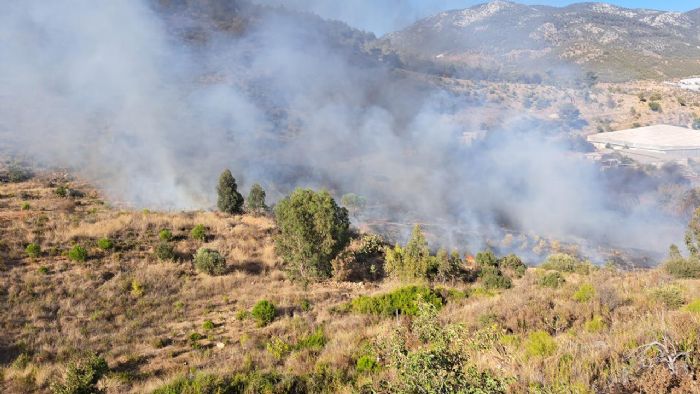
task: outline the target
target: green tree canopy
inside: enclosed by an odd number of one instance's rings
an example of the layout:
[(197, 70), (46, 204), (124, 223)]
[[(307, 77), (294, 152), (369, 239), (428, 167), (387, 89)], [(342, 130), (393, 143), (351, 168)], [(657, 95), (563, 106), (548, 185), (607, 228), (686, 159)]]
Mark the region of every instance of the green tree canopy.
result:
[(288, 270), (292, 277), (303, 281), (316, 280), (329, 277), (331, 273), (331, 261), (347, 244), (349, 240), (349, 221), (347, 209), (338, 206), (330, 194), (326, 191), (317, 192), (306, 189), (297, 189), (289, 196), (278, 203), (275, 209), (276, 220), (279, 228), (279, 233), (276, 239), (276, 251), (288, 265)]
[(247, 201), (247, 209), (251, 212), (255, 213), (259, 213), (264, 212), (267, 208), (265, 201), (266, 193), (262, 186), (257, 183), (252, 185), (249, 193)]
[(237, 186), (236, 181), (229, 169), (225, 169), (219, 177), (218, 187), (217, 185), (218, 200), (217, 205), (220, 211), (231, 214), (236, 214), (241, 213), (244, 200), (242, 196), (237, 190)]

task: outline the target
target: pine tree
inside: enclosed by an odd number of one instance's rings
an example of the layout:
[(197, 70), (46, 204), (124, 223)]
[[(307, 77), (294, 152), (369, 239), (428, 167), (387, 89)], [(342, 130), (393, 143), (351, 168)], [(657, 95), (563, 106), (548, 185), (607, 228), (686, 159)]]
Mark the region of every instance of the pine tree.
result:
[(236, 181), (230, 170), (225, 169), (220, 176), (217, 188), (218, 198), (217, 205), (220, 211), (231, 214), (235, 214), (242, 213), (242, 208), (244, 201), (243, 197), (237, 190), (237, 186)]

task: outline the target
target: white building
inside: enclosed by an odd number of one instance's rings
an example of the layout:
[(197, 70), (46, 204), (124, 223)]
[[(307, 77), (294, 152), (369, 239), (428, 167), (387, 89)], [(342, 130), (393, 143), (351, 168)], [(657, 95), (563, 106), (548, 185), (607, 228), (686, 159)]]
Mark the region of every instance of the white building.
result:
[(667, 125), (654, 125), (645, 127), (588, 135), (587, 140), (600, 150), (612, 149), (636, 159), (641, 157), (648, 159), (643, 161), (672, 161), (693, 158), (700, 158), (700, 131), (682, 127)]

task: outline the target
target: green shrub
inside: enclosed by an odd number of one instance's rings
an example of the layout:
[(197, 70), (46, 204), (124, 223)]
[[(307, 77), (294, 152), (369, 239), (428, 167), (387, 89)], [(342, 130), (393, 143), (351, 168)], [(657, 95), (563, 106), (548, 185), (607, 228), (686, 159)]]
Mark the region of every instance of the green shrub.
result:
[(656, 112), (660, 112), (662, 111), (661, 104), (655, 101), (650, 101), (648, 104), (649, 108), (653, 111)]
[(592, 284), (587, 283), (580, 286), (573, 296), (573, 299), (578, 302), (586, 302), (591, 300), (595, 295), (595, 290)]
[(515, 273), (517, 277), (521, 277), (526, 273), (527, 267), (521, 259), (517, 255), (513, 254), (510, 254), (500, 259), (499, 266), (501, 269), (505, 269), (511, 271)]
[(267, 325), (271, 323), (274, 319), (277, 313), (275, 305), (269, 301), (265, 300), (261, 300), (254, 306), (251, 312), (252, 317), (256, 320), (259, 326), (262, 327)]
[(28, 353), (24, 352), (23, 352), (18, 356), (17, 356), (11, 364), (12, 369), (22, 370), (26, 368), (29, 364), (31, 361), (31, 357)]
[(487, 267), (498, 267), (499, 263), (497, 258), (495, 254), (490, 250), (477, 253), (476, 258), (475, 256), (475, 261), (478, 266), (482, 268)]
[(38, 268), (38, 272), (43, 275), (46, 275), (50, 273), (49, 268), (45, 266), (42, 266)]
[(205, 248), (200, 248), (194, 257), (195, 266), (198, 271), (207, 273), (210, 275), (223, 275), (226, 271), (226, 263), (225, 259), (218, 251)]
[(21, 210), (29, 210), (31, 207), (29, 203), (25, 202), (21, 205)]
[(41, 253), (41, 249), (39, 245), (35, 243), (29, 243), (25, 249), (25, 253), (26, 253), (28, 257), (34, 258), (39, 257)]
[(60, 197), (67, 197), (68, 195), (68, 190), (65, 186), (61, 185), (54, 190), (54, 192), (55, 194)]
[(193, 239), (201, 241), (205, 241), (207, 237), (207, 232), (206, 228), (203, 224), (199, 224), (192, 228), (190, 235)]
[(170, 260), (174, 260), (175, 254), (174, 248), (169, 242), (161, 241), (155, 248), (154, 253), (156, 257), (160, 260), (165, 261)]
[(170, 241), (173, 239), (173, 235), (171, 230), (167, 229), (161, 229), (159, 233), (159, 239), (162, 241)]
[(379, 369), (379, 364), (377, 361), (377, 357), (373, 355), (364, 355), (357, 359), (355, 370), (359, 373), (373, 373)]
[(593, 333), (603, 331), (601, 330), (605, 329), (606, 325), (602, 317), (598, 315), (595, 315), (592, 320), (587, 321), (584, 325), (584, 329), (589, 332)]
[(557, 347), (556, 341), (546, 332), (541, 330), (530, 333), (525, 343), (525, 348), (526, 354), (530, 357), (546, 357), (552, 355), (556, 351)]
[(215, 327), (214, 323), (210, 320), (206, 320), (203, 324), (203, 326), (202, 326), (204, 330), (213, 330)]
[(540, 264), (540, 268), (548, 270), (571, 273), (588, 274), (590, 271), (590, 264), (582, 262), (573, 256), (563, 253), (556, 253), (548, 256), (544, 263)]
[(32, 178), (34, 175), (31, 169), (21, 164), (17, 163), (11, 163), (7, 169), (7, 180), (12, 183), (18, 183), (26, 181)]
[(659, 287), (651, 291), (651, 296), (653, 299), (667, 307), (669, 309), (677, 309), (685, 304), (685, 300), (682, 289), (680, 287), (673, 285), (668, 285), (666, 286)]
[(512, 287), (512, 281), (509, 277), (504, 275), (497, 267), (493, 266), (482, 266), (479, 272), (480, 277), (483, 285), (486, 289), (508, 289)]
[(685, 310), (696, 314), (700, 314), (700, 299), (696, 299), (691, 302), (685, 307)]
[(323, 349), (327, 342), (327, 339), (324, 332), (322, 328), (319, 327), (312, 333), (299, 339), (295, 347), (296, 350), (310, 350), (315, 352), (319, 352)]
[(68, 252), (68, 257), (71, 261), (80, 262), (84, 262), (86, 261), (88, 257), (88, 253), (86, 249), (79, 245), (74, 245)]
[(51, 388), (54, 394), (81, 394), (100, 393), (96, 386), (98, 382), (109, 369), (108, 365), (104, 358), (100, 357), (95, 354), (90, 354), (80, 359), (70, 363), (67, 367), (64, 382), (54, 384)]
[(310, 301), (307, 299), (303, 299), (300, 304), (300, 307), (302, 311), (306, 312), (310, 311), (312, 307)]
[(287, 356), (293, 349), (291, 345), (278, 337), (273, 337), (266, 345), (266, 349), (275, 359), (280, 360)]
[(443, 306), (443, 299), (437, 292), (427, 287), (410, 286), (401, 288), (389, 293), (375, 296), (361, 296), (351, 301), (350, 307), (354, 312), (368, 314), (391, 316), (396, 314), (409, 315), (415, 315), (418, 311), (418, 302), (426, 302), (438, 309)]
[(287, 270), (292, 279), (299, 280), (303, 282), (313, 281), (330, 277), (332, 271), (331, 260), (343, 250), (348, 243), (350, 234), (349, 229), (350, 222), (347, 209), (339, 207), (328, 191), (315, 192), (311, 190), (298, 189), (277, 204), (275, 210), (276, 221), (280, 230), (275, 239), (276, 252), (282, 257), (287, 266)]
[(545, 273), (539, 280), (538, 284), (543, 287), (553, 288), (557, 288), (561, 286), (565, 281), (564, 277), (557, 271), (553, 271)]
[(97, 241), (97, 246), (101, 249), (106, 251), (107, 250), (111, 250), (114, 246), (113, 241), (108, 238), (102, 238)]
[(668, 260), (664, 265), (664, 269), (671, 275), (676, 278), (700, 278), (700, 260), (691, 257), (687, 259), (681, 257)]

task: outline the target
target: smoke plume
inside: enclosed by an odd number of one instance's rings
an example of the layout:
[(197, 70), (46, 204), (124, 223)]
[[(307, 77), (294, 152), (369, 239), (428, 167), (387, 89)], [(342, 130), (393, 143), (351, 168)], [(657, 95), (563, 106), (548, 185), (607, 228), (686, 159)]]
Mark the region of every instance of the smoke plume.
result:
[[(260, 182), (274, 201), (297, 187), (329, 188), (336, 196), (351, 192), (365, 196), (370, 204), (361, 220), (438, 223), (449, 232), (485, 233), (508, 228), (564, 239), (587, 239), (621, 246), (661, 250), (678, 237), (682, 226), (661, 214), (648, 189), (637, 193), (640, 203), (621, 208), (604, 174), (593, 164), (572, 153), (564, 140), (552, 135), (551, 125), (502, 110), (503, 123), (482, 141), (470, 145), (461, 143), (462, 132), (479, 129), (482, 120), (473, 101), (445, 91), (382, 62), (365, 49), (372, 37), (310, 15), (234, 2), (124, 0), (97, 5), (89, 0), (57, 1), (2, 2), (0, 13), (0, 138), (15, 151), (51, 165), (72, 167), (98, 184), (111, 198), (134, 206), (170, 209), (199, 209), (213, 206), (215, 180), (222, 168), (230, 167), (244, 192), (253, 182)], [(445, 239), (457, 248), (461, 239)]]

